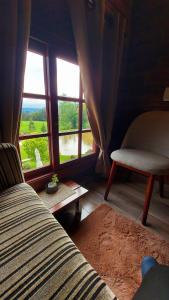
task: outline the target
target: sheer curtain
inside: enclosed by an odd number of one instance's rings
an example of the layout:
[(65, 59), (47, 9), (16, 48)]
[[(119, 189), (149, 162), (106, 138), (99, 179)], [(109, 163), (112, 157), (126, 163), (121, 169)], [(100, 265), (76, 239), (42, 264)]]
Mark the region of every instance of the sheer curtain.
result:
[(1, 0), (0, 3), (0, 73), (0, 142), (9, 142), (17, 145), (18, 139), (18, 129), (20, 117), (21, 107), (21, 98), (23, 86), (24, 73), (26, 57), (26, 51), (28, 46), (30, 25), (31, 7), (31, 0)]
[(125, 27), (125, 18), (118, 12), (114, 10), (110, 15), (107, 15), (106, 8), (106, 1), (87, 1), (83, 0), (73, 1), (69, 0), (70, 9), (78, 59), (81, 72), (82, 81), (88, 113), (89, 120), (94, 138), (95, 142), (99, 149), (99, 153), (96, 170), (107, 175), (109, 170), (109, 164), (108, 149), (110, 141), (114, 118), (117, 95), (121, 61), (123, 46)]

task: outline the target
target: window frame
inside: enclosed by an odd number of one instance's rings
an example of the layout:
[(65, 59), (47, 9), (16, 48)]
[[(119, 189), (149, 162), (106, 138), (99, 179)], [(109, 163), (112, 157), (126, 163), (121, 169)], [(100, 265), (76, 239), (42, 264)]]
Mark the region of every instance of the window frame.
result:
[[(82, 128), (83, 108), (83, 104), (86, 104), (85, 99), (84, 97), (83, 99), (83, 90), (82, 86), (81, 77), (79, 73), (79, 96), (78, 98), (65, 96), (60, 96), (58, 95), (57, 80), (57, 59), (61, 59), (69, 63), (72, 63), (78, 66), (79, 65), (74, 62), (72, 62), (64, 58), (60, 57), (56, 56), (58, 57), (55, 57), (55, 62), (56, 76), (55, 80), (56, 86), (56, 95), (57, 109), (58, 111), (59, 101), (72, 102), (78, 103), (79, 107), (78, 112), (78, 129), (69, 131), (59, 132), (59, 125), (57, 129), (58, 135), (58, 142), (60, 136), (65, 136), (76, 134), (78, 135), (78, 151), (77, 158), (67, 161), (63, 163), (60, 162), (60, 158), (58, 157), (59, 166), (62, 165), (68, 164), (73, 161), (76, 160), (82, 159), (88, 156), (95, 154), (95, 150), (94, 143), (93, 141), (93, 153), (90, 154), (85, 156), (82, 156), (82, 134), (85, 133), (91, 132), (92, 134), (91, 128), (85, 129)], [(59, 123), (59, 113), (58, 115), (58, 125)]]
[[(40, 94), (28, 93), (23, 91), (22, 96), (22, 104), (24, 98), (30, 99), (45, 100), (46, 106), (47, 127), (47, 131), (46, 133), (34, 134), (28, 134), (20, 135), (19, 133), (19, 141), (29, 140), (30, 139), (43, 137), (47, 137), (48, 139), (49, 160), (49, 165), (44, 166), (40, 168), (37, 168), (25, 171), (23, 170), (25, 177), (25, 179), (30, 178), (36, 176), (38, 176), (51, 170), (52, 163), (51, 156), (51, 135), (50, 116), (49, 112), (50, 102), (50, 91), (48, 77), (48, 57), (47, 44), (45, 43), (40, 43), (31, 39), (29, 42), (29, 46), (27, 51), (43, 56), (43, 66), (44, 80), (45, 94)], [(19, 144), (18, 146), (20, 157), (21, 157)]]
[[(60, 55), (57, 55), (56, 50), (49, 47), (47, 43), (31, 38), (29, 44), (28, 51), (43, 55), (44, 80), (45, 90), (45, 95), (36, 94), (28, 93), (22, 93), (22, 102), (24, 98), (46, 100), (47, 127), (48, 131), (47, 133), (37, 134), (19, 135), (19, 141), (33, 138), (44, 137), (48, 137), (49, 149), (49, 156), (50, 164), (42, 167), (26, 171), (24, 171), (24, 175), (26, 180), (31, 180), (49, 173), (57, 171), (62, 173), (70, 167), (86, 164), (86, 161), (95, 160), (97, 156), (97, 150), (96, 146), (93, 141), (93, 153), (85, 156), (81, 156), (82, 144), (82, 133), (91, 132), (91, 129), (82, 129), (82, 119), (83, 103), (85, 103), (85, 99), (83, 99), (83, 93), (82, 89), (81, 78), (80, 79), (80, 87), (79, 89), (80, 93), (79, 98), (75, 98), (60, 96), (58, 96), (57, 91), (57, 70), (56, 57), (74, 64), (78, 63), (65, 57), (61, 57)], [(59, 132), (59, 125), (58, 102), (59, 100), (64, 101), (77, 102), (79, 103), (78, 120), (78, 130), (72, 131)], [(71, 134), (78, 134), (78, 157), (72, 160), (60, 163), (59, 154), (59, 136), (69, 135)], [(20, 154), (20, 149), (18, 144), (18, 149)]]

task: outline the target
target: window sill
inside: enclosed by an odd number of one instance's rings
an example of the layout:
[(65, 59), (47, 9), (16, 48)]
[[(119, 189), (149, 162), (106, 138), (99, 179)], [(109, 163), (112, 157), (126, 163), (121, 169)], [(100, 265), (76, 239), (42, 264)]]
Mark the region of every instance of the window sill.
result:
[(66, 179), (70, 179), (75, 176), (82, 174), (88, 170), (90, 169), (94, 169), (96, 162), (97, 156), (96, 152), (92, 154), (78, 159), (61, 164), (58, 168), (52, 168), (52, 166), (45, 167), (40, 169), (31, 171), (32, 172), (28, 172), (24, 173), (25, 181), (29, 184), (37, 191), (44, 189), (46, 185), (49, 181), (53, 173), (57, 173), (59, 176), (60, 180)]

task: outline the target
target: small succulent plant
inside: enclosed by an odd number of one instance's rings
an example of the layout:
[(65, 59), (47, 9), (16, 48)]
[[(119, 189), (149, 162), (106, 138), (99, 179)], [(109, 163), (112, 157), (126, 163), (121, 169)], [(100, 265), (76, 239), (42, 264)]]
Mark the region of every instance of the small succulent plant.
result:
[(59, 179), (57, 174), (54, 174), (51, 179), (52, 183), (55, 184), (59, 183)]

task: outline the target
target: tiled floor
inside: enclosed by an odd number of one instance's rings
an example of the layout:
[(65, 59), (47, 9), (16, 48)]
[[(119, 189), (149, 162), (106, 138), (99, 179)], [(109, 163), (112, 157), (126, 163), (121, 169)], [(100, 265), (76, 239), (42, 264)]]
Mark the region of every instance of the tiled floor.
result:
[[(108, 201), (104, 201), (104, 195), (106, 184), (104, 180), (90, 178), (86, 178), (80, 183), (84, 186), (89, 189), (89, 193), (81, 200), (82, 214), (82, 220), (86, 217), (97, 208), (100, 204), (105, 203), (109, 205), (116, 210), (133, 219), (140, 224), (141, 220), (142, 212), (144, 200), (145, 184), (137, 180), (125, 182), (116, 182), (112, 185), (111, 190), (109, 194)], [(147, 228), (159, 234), (164, 238), (169, 240), (169, 187), (165, 185), (165, 198), (160, 198), (158, 191), (158, 187), (155, 185), (147, 221), (148, 225)]]

